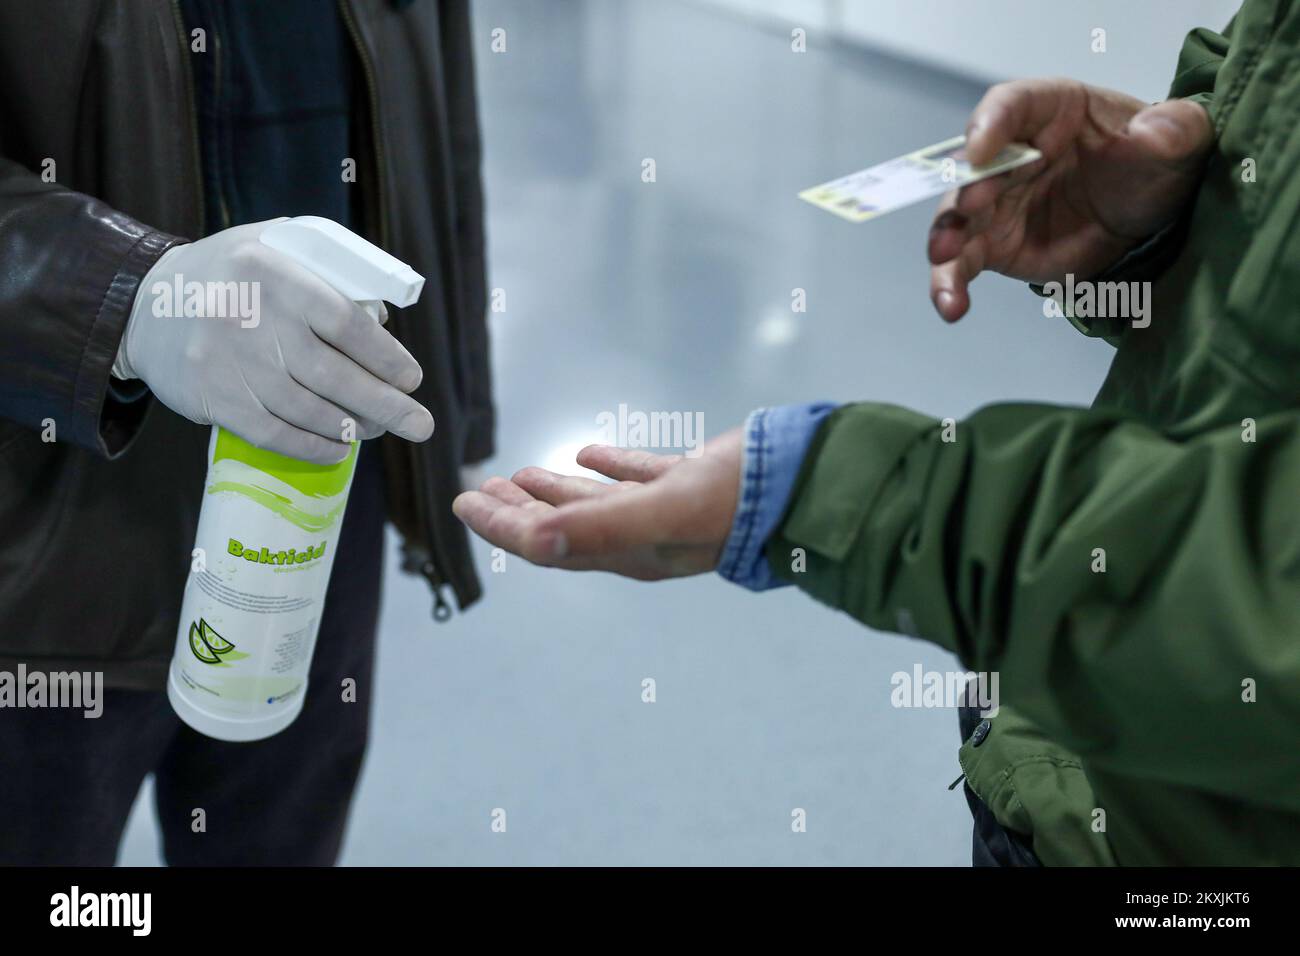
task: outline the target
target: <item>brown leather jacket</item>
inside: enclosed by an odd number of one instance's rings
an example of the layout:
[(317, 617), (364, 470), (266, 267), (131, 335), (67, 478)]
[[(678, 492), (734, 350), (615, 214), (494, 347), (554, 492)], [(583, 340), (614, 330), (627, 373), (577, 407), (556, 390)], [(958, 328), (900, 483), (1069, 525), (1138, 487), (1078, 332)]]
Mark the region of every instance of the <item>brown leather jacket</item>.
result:
[[(32, 668), (102, 670), (110, 686), (161, 688), (165, 680), (200, 504), (208, 429), (181, 418), (151, 397), (125, 404), (108, 393), (110, 368), (140, 280), (167, 247), (205, 233), (187, 38), (174, 0), (5, 0), (0, 6), (0, 536), (0, 669), (22, 662)], [(384, 437), (389, 517), (404, 537), (404, 569), (424, 574), (434, 587), (436, 617), (450, 611), (441, 590), (448, 587), (462, 609), (480, 596), (464, 529), (450, 511), (462, 464), (491, 454), (493, 422), (487, 359), (480, 155), (467, 0), (339, 0), (366, 76), (369, 141), (357, 164), (369, 237), (427, 277), (420, 303), (391, 313), (389, 327), (425, 369), (417, 397), (436, 418), (436, 435), (420, 446)]]

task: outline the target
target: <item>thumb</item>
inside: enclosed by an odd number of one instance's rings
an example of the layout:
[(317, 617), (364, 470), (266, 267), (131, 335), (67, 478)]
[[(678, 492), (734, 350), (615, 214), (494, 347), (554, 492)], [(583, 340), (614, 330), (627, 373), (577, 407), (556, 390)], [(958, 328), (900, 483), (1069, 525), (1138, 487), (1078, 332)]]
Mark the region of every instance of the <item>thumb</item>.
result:
[(1127, 132), (1131, 140), (1156, 160), (1169, 163), (1176, 163), (1200, 158), (1213, 142), (1214, 132), (1208, 113), (1200, 104), (1185, 99), (1173, 99), (1145, 108), (1130, 119)]

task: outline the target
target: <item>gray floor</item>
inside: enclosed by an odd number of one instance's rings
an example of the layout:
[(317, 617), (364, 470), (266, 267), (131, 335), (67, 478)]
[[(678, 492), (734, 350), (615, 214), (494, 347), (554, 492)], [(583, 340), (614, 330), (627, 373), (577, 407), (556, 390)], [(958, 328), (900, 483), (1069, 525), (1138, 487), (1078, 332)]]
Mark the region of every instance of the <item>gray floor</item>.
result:
[[(493, 285), (506, 291), (507, 312), (493, 316), (500, 425), (497, 473), (540, 461), (555, 466), (597, 434), (596, 414), (618, 408), (701, 411), (710, 436), (736, 423), (754, 406), (813, 398), (887, 400), (955, 418), (989, 402), (1023, 399), (1086, 404), (1102, 378), (1109, 350), (1042, 316), (1040, 303), (1018, 283), (993, 277), (977, 283), (974, 314), (947, 328), (929, 311), (924, 243), (930, 210), (921, 207), (856, 227), (798, 202), (798, 189), (961, 132), (979, 87), (859, 50), (810, 43), (809, 53), (792, 54), (787, 35), (675, 0), (596, 2), (481, 0), (477, 13)], [(597, 575), (565, 575), (510, 562), (502, 574), (488, 571), (488, 547), (479, 545), (488, 598), (447, 626), (430, 623), (424, 584), (390, 573), (385, 599), (372, 746), (343, 860), (349, 864), (960, 864), (968, 862), (969, 819), (956, 778), (954, 713), (891, 708), (889, 675), (901, 669), (955, 667), (953, 658), (921, 642), (873, 633), (789, 590), (755, 597), (709, 577), (650, 587)], [(147, 865), (158, 858), (146, 790), (133, 818), (121, 862)], [(487, 53), (488, 32), (505, 28), (508, 53)], [(793, 317), (789, 301), (795, 287), (807, 290), (808, 313)], [(791, 833), (791, 810), (807, 810), (807, 833)], [(507, 833), (491, 832), (493, 808), (507, 810)], [(656, 680), (658, 702), (641, 703), (641, 681)], [(657, 182), (640, 181), (646, 157), (656, 160)]]

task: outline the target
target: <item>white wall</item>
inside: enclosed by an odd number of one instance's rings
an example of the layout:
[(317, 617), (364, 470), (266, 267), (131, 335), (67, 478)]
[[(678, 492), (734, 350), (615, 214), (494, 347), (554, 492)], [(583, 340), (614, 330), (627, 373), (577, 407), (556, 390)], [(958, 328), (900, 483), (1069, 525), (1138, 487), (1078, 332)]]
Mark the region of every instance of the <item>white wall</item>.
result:
[[(704, 4), (807, 29), (811, 41), (829, 34), (931, 63), (986, 81), (1033, 75), (1069, 75), (1091, 83), (1118, 88), (1145, 99), (1158, 100), (1166, 94), (1181, 43), (1188, 30), (1199, 25), (1220, 30), (1240, 5), (1240, 0), (694, 0)], [(1105, 29), (1106, 53), (1093, 53), (1093, 30)]]

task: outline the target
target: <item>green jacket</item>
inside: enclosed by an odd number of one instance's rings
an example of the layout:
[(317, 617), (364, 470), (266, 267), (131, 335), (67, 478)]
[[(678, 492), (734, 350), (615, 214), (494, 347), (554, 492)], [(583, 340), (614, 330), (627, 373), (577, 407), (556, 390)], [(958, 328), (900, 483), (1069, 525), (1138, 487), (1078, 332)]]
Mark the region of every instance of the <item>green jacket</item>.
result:
[(1153, 281), (1151, 325), (1073, 319), (1086, 334), (1104, 336), (1118, 350), (1092, 409), (1023, 404), (985, 407), (945, 434), (941, 423), (907, 409), (877, 404), (846, 405), (826, 420), (814, 439), (782, 526), (766, 547), (774, 572), (873, 628), (919, 635), (954, 652), (969, 670), (999, 672), (1002, 707), (980, 747), (967, 740), (959, 755), (969, 783), (1003, 825), (1027, 835), (1044, 864), (1300, 864), (1300, 244), (1300, 1), (1248, 0), (1223, 35), (1197, 29), (1185, 41), (1171, 95), (1202, 101), (1213, 117), (1218, 140), (1200, 188), (1179, 225), (1119, 269), (1124, 279)]

